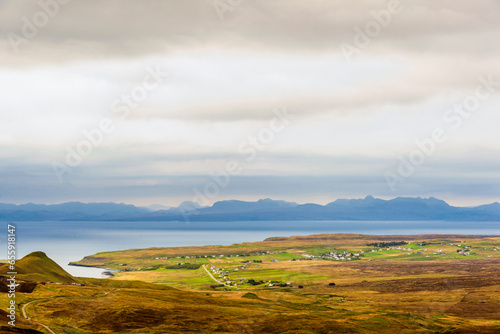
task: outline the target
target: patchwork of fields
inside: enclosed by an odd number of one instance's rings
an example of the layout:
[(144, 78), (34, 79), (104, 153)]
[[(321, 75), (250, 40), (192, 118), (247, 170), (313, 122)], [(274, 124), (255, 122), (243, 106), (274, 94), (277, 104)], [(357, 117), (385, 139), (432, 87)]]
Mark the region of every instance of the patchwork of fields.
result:
[[(278, 237), (259, 242), (220, 246), (157, 248), (100, 253), (86, 257), (75, 264), (97, 266), (116, 270), (114, 277), (105, 280), (74, 278), (72, 284), (41, 283), (31, 294), (19, 294), (19, 308), (31, 301), (37, 301), (26, 308), (31, 319), (49, 326), (56, 333), (332, 333), (500, 333), (500, 236), (427, 235), (413, 236), (381, 236), (336, 234), (284, 238)], [(45, 330), (31, 321), (22, 321), (24, 327)]]

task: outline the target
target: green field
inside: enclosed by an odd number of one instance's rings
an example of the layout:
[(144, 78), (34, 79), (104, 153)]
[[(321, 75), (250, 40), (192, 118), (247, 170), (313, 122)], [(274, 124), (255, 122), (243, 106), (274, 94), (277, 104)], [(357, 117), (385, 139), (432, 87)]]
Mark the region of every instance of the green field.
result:
[[(20, 280), (40, 282), (32, 293), (19, 293), (16, 301), (20, 327), (48, 333), (46, 326), (56, 333), (455, 333), (500, 333), (500, 236), (427, 235), (423, 236), (377, 236), (337, 234), (282, 238), (271, 238), (261, 242), (219, 246), (136, 249), (117, 252), (105, 252), (85, 257), (78, 265), (94, 265), (117, 270), (116, 276), (108, 279), (73, 278), (42, 253), (33, 253), (18, 262)], [(23, 308), (31, 320), (22, 319)], [(2, 309), (7, 307), (6, 298), (0, 302)], [(0, 266), (0, 274), (7, 270)]]

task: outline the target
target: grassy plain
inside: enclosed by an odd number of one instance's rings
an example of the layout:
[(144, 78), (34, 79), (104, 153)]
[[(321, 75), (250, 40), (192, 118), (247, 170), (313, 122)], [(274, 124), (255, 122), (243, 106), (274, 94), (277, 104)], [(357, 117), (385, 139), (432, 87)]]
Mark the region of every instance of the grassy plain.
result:
[[(49, 283), (40, 285), (30, 294), (19, 294), (18, 301), (20, 307), (31, 301), (37, 301), (26, 308), (31, 319), (48, 326), (57, 333), (500, 333), (500, 236), (423, 235), (419, 236), (378, 236), (337, 234), (284, 238), (271, 238), (262, 242), (220, 246), (157, 248), (99, 253), (80, 260), (79, 265), (95, 265), (120, 271), (112, 278), (106, 280), (74, 278), (74, 282), (83, 286)], [(25, 321), (22, 326), (45, 331), (34, 323)], [(406, 244), (367, 246), (374, 243), (401, 242)], [(48, 272), (50, 278), (65, 277), (63, 273)], [(210, 271), (215, 279), (226, 285), (221, 285), (209, 276), (206, 270)], [(1, 308), (6, 308), (2, 299)]]

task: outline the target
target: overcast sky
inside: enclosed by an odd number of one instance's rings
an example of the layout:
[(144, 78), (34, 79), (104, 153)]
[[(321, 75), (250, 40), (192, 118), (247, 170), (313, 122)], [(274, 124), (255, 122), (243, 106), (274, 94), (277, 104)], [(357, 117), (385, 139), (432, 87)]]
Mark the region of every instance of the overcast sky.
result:
[[(500, 22), (500, 1), (421, 1), (233, 0), (131, 1), (127, 0), (45, 1), (45, 8), (36, 1), (0, 0), (0, 203), (43, 203), (113, 201), (142, 205), (153, 204), (176, 205), (185, 200), (215, 201), (225, 199), (255, 200), (268, 197), (299, 202), (327, 203), (338, 198), (417, 196), (441, 198), (452, 204), (467, 206), (500, 201)], [(238, 175), (215, 178), (209, 175), (227, 173), (228, 164), (239, 169)]]

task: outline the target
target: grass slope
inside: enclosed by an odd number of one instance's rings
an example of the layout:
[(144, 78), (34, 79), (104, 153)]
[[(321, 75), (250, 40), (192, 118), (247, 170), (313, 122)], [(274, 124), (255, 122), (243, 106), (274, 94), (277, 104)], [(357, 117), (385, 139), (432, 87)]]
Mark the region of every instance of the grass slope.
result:
[[(256, 334), (291, 333), (299, 334), (328, 333), (480, 333), (487, 334), (500, 333), (500, 236), (394, 236), (318, 235), (305, 237), (271, 238), (264, 242), (222, 246), (147, 249), (105, 253), (85, 258), (90, 262), (103, 262), (114, 264), (119, 268), (140, 267), (144, 269), (120, 272), (117, 277), (105, 280), (77, 278), (86, 285), (41, 284), (30, 294), (16, 293), (18, 307), (34, 301), (27, 309), (29, 318), (49, 326), (57, 333), (81, 334), (100, 333), (248, 333)], [(257, 281), (279, 280), (285, 285), (239, 283), (231, 288), (217, 287), (203, 268), (168, 269), (177, 262), (205, 265), (210, 271), (216, 266), (234, 280), (243, 277)], [(45, 277), (60, 272), (43, 253), (37, 252), (20, 261), (20, 268)], [(360, 259), (340, 262), (322, 258), (324, 253), (333, 251), (361, 253)], [(403, 249), (368, 246), (367, 243), (400, 240), (408, 242)], [(5, 309), (8, 301), (0, 299), (0, 309)], [(466, 250), (471, 256), (459, 255)], [(0, 316), (0, 325), (6, 323)], [(33, 322), (31, 328), (38, 329)], [(310, 255), (318, 256), (315, 261)]]
[[(49, 281), (61, 283), (72, 283), (77, 281), (74, 278), (43, 252), (37, 251), (39, 252), (32, 252), (16, 262), (15, 267), (17, 274), (18, 272), (17, 278), (30, 281), (41, 282)], [(0, 268), (0, 275), (5, 274), (10, 271), (7, 263), (3, 265)]]

